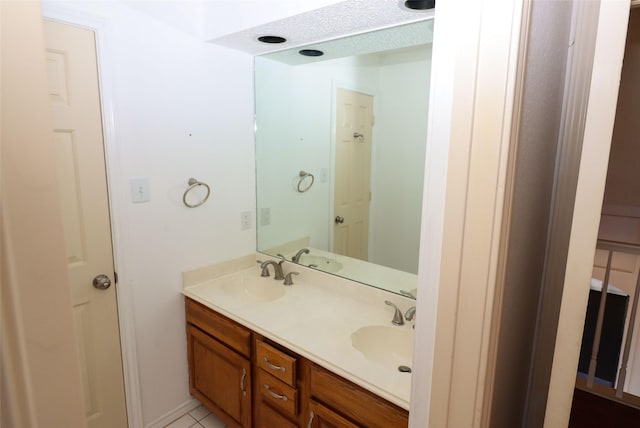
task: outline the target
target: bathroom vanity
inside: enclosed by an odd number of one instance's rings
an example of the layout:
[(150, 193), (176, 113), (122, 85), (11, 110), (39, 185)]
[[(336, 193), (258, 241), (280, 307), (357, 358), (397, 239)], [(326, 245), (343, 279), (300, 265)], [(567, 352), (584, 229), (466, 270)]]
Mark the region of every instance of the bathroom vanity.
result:
[[(287, 428), (292, 427), (407, 427), (411, 374), (398, 371), (398, 365), (411, 365), (413, 330), (410, 325), (391, 326), (393, 310), (383, 303), (388, 293), (358, 284), (334, 284), (343, 280), (325, 276), (311, 269), (295, 267), (300, 273), (293, 286), (286, 286), (270, 277), (262, 278), (253, 256), (214, 269), (209, 279), (201, 272), (191, 276), (185, 274), (185, 298), (190, 388), (191, 394), (231, 427)], [(399, 307), (408, 308), (412, 301), (401, 296), (392, 296)], [(292, 265), (287, 264), (284, 271), (290, 271)]]

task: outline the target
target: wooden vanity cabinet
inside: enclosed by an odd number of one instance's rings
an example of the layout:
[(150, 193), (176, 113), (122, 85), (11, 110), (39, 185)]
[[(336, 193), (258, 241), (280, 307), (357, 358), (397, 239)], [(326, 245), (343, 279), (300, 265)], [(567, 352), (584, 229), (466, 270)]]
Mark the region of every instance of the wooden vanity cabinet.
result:
[(187, 339), (190, 386), (190, 393), (231, 427), (252, 427), (251, 369), (250, 350), (251, 331), (194, 301), (186, 298)]
[(231, 427), (282, 428), (350, 428), (360, 427), (381, 428), (406, 428), (408, 424), (408, 412), (364, 389), (321, 367), (204, 306), (186, 297), (186, 308), (190, 393)]
[[(318, 419), (316, 427), (349, 426), (358, 426), (375, 428), (408, 427), (408, 411), (396, 406), (372, 393), (315, 364), (311, 364), (310, 371), (310, 378), (311, 412), (315, 405)], [(341, 425), (343, 419), (353, 425)], [(316, 407), (321, 403), (322, 407)]]

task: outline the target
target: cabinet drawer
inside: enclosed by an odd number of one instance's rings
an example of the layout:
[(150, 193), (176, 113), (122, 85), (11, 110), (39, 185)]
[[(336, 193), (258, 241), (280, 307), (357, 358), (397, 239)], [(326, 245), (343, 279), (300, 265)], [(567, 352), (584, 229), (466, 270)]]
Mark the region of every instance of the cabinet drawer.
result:
[(262, 370), (258, 370), (258, 378), (257, 385), (261, 399), (265, 403), (280, 410), (291, 417), (296, 418), (297, 414), (298, 395), (297, 390), (293, 388)]
[(293, 423), (266, 404), (260, 403), (258, 421), (256, 421), (256, 428), (297, 428), (297, 425)]
[(332, 409), (358, 424), (373, 428), (408, 427), (408, 412), (396, 406), (368, 391), (320, 367), (311, 365), (310, 384), (311, 395)]
[(256, 343), (256, 358), (258, 366), (266, 372), (276, 377), (291, 386), (295, 387), (296, 377), (296, 359), (277, 349), (264, 342), (258, 341)]
[(233, 321), (186, 297), (186, 320), (217, 339), (236, 351), (245, 356), (249, 357), (251, 348), (250, 341), (251, 334), (249, 330)]

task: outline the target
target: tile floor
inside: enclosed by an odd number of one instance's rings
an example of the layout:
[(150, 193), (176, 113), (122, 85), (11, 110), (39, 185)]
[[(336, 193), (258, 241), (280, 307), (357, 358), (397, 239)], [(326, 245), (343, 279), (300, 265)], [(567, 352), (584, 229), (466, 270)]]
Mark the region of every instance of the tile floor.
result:
[(164, 427), (167, 428), (226, 428), (226, 425), (215, 416), (208, 411), (204, 406), (199, 406)]

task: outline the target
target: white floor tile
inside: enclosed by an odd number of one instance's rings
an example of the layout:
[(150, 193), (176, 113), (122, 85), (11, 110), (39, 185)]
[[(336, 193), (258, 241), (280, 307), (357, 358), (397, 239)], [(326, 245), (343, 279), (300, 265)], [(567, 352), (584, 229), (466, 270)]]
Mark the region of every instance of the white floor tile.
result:
[(190, 416), (191, 415), (186, 414), (168, 425), (164, 428), (189, 428), (193, 426), (195, 424), (197, 424), (197, 420)]
[(198, 422), (205, 428), (225, 428), (225, 424), (221, 421), (213, 414), (209, 414), (208, 416)]
[(190, 415), (198, 421), (199, 421), (211, 413), (202, 405), (190, 411), (189, 414)]

